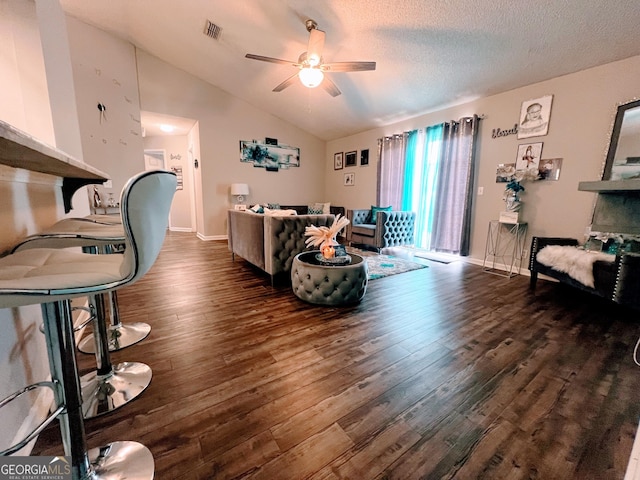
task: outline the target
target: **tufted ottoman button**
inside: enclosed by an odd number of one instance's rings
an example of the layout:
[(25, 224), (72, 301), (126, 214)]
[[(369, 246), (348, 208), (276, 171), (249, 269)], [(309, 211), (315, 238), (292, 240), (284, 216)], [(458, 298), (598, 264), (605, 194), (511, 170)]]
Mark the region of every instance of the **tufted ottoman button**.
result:
[[(368, 281), (366, 261), (359, 255), (351, 254), (351, 264), (331, 265), (322, 264), (316, 260), (317, 251), (301, 252), (294, 257), (291, 277), (293, 293), (300, 299), (313, 304), (338, 306), (358, 303), (364, 297)], [(306, 288), (309, 284), (313, 284), (315, 288)]]

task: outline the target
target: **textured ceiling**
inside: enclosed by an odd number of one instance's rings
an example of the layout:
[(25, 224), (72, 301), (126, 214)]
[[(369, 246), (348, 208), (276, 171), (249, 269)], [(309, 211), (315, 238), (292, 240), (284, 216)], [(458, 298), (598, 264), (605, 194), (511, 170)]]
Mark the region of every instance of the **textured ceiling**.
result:
[[(557, 0), (385, 0), (238, 0), (59, 0), (67, 13), (124, 39), (146, 51), (327, 141), (540, 81), (640, 54), (640, 0)], [(297, 83), (279, 93), (270, 92), (274, 87), (296, 72), (293, 67), (245, 59), (246, 52), (295, 61), (306, 49), (308, 38), (304, 20), (312, 17), (326, 33), (324, 61), (377, 61), (376, 71), (329, 74), (343, 94), (333, 98), (320, 88), (308, 89)], [(221, 37), (216, 41), (202, 34), (208, 19), (222, 27)]]

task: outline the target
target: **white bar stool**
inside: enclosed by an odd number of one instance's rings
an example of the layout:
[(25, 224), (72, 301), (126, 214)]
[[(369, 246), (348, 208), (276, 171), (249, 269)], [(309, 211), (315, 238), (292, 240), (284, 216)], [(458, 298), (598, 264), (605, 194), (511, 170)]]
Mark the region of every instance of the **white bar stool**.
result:
[[(123, 333), (127, 342), (136, 343), (147, 336), (151, 328), (148, 324), (135, 325), (130, 329), (124, 327), (120, 321), (106, 329), (106, 314), (105, 301), (110, 301), (111, 318), (118, 318), (116, 290), (105, 293), (89, 295), (92, 312), (93, 335), (86, 337), (79, 342), (78, 349), (83, 352), (95, 354), (97, 369), (81, 377), (82, 406), (84, 418), (87, 419), (111, 412), (138, 397), (148, 386), (152, 379), (152, 370), (148, 365), (138, 362), (121, 362), (113, 365), (110, 356), (110, 352), (126, 347), (119, 341)], [(73, 219), (63, 219), (44, 231), (27, 237), (13, 249), (13, 253), (40, 248), (57, 248), (82, 247), (85, 253), (105, 253), (111, 251), (111, 245), (124, 245), (125, 235), (123, 225), (107, 225)]]
[[(123, 189), (121, 200), (121, 210), (125, 236), (125, 251), (123, 255), (94, 255), (58, 249), (31, 249), (14, 253), (0, 258), (0, 308), (10, 308), (41, 303), (51, 375), (51, 386), (54, 392), (65, 454), (72, 457), (72, 479), (77, 480), (108, 480), (118, 478), (150, 480), (154, 477), (154, 461), (150, 451), (138, 442), (118, 441), (99, 448), (88, 450), (82, 410), (82, 399), (75, 355), (73, 325), (69, 300), (76, 297), (99, 294), (134, 283), (151, 268), (162, 246), (166, 232), (168, 214), (176, 186), (176, 175), (170, 172), (157, 170), (144, 172), (132, 178)], [(0, 454), (8, 455), (22, 448), (37, 435), (38, 428), (21, 442)], [(18, 392), (0, 402), (1, 407), (22, 393)]]
[[(82, 218), (69, 218), (61, 220), (48, 229), (25, 238), (13, 248), (13, 252), (31, 248), (55, 248), (82, 247), (86, 253), (98, 253), (103, 254), (112, 253), (124, 244), (124, 230), (122, 226), (120, 215), (95, 215), (91, 217), (114, 217), (113, 223), (105, 223), (92, 220), (88, 217)], [(151, 326), (145, 322), (122, 323), (119, 313), (116, 291), (107, 292), (109, 307), (110, 325), (108, 331), (108, 348), (110, 352), (117, 351), (140, 342), (148, 336), (151, 330)], [(78, 348), (82, 353), (95, 354), (97, 342), (90, 337), (85, 337), (80, 341)]]

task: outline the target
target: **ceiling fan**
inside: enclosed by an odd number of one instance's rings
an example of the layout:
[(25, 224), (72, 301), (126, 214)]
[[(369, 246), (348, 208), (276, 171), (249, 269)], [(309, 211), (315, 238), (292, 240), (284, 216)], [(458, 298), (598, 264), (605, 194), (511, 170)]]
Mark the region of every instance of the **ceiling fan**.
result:
[(307, 50), (300, 55), (297, 62), (246, 53), (246, 58), (273, 63), (289, 65), (296, 67), (300, 70), (285, 80), (273, 89), (273, 92), (280, 92), (294, 83), (297, 76), (304, 86), (311, 88), (321, 86), (334, 98), (342, 93), (333, 81), (327, 77), (324, 73), (339, 72), (347, 72), (375, 70), (377, 62), (345, 62), (323, 63), (322, 53), (325, 40), (325, 32), (317, 28), (317, 23), (309, 18), (306, 22), (306, 28), (310, 35)]

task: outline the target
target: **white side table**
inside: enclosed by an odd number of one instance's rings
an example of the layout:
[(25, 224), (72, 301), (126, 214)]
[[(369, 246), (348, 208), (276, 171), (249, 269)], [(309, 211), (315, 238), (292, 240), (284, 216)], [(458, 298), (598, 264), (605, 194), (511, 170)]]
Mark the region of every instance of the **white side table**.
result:
[(483, 264), (483, 271), (510, 278), (513, 276), (520, 274), (522, 260), (524, 256), (524, 248), (527, 229), (527, 223), (505, 223), (493, 220), (489, 224)]

